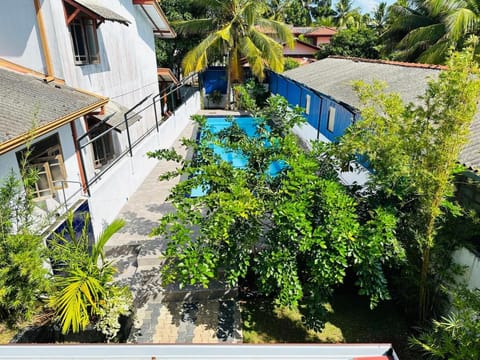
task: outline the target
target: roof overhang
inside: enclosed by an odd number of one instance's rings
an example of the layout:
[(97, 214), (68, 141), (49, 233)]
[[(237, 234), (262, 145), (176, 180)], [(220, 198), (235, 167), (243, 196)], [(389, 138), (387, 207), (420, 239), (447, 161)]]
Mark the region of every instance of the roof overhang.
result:
[(14, 68), (10, 62), (8, 67), (0, 67), (0, 75), (2, 86), (0, 90), (0, 156), (30, 141), (34, 138), (44, 135), (87, 114), (95, 111), (104, 106), (109, 100), (108, 98), (80, 89), (70, 87), (35, 73), (29, 73), (23, 68)]
[(94, 0), (62, 0), (72, 6), (76, 9), (74, 13), (67, 17), (67, 25), (80, 13), (84, 13), (90, 17), (95, 19), (99, 22), (110, 21), (118, 22), (128, 26), (131, 22), (120, 15), (106, 7), (100, 5)]
[(163, 11), (160, 6), (156, 0), (133, 0), (133, 4), (139, 6), (142, 10), (149, 22), (152, 27), (155, 36), (163, 38), (176, 38), (176, 33), (170, 25)]
[[(103, 107), (103, 111), (101, 113), (97, 113), (89, 114), (101, 122), (106, 124), (114, 128), (120, 132), (126, 129), (125, 118), (125, 114), (129, 112), (129, 108), (123, 105), (112, 100), (111, 100)], [(140, 120), (142, 116), (135, 113), (130, 113), (126, 120), (130, 123)]]
[(158, 78), (160, 82), (169, 82), (177, 84), (178, 82), (178, 80), (171, 70), (172, 69), (166, 68), (157, 68), (157, 72)]
[(43, 126), (41, 126), (21, 135), (15, 137), (4, 142), (0, 144), (0, 155), (8, 152), (26, 143), (32, 139), (46, 134), (66, 124), (103, 106), (108, 102), (108, 98), (100, 98), (99, 101), (93, 104), (55, 120)]

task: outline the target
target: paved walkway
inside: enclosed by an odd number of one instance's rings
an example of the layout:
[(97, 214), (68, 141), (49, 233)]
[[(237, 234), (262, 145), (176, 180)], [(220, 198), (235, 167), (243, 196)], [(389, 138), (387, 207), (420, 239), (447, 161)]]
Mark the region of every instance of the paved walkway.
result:
[[(212, 343), (225, 342), (232, 343), (241, 342), (241, 328), (240, 313), (237, 303), (233, 300), (235, 293), (226, 291), (222, 285), (218, 284), (207, 290), (192, 288), (181, 291), (173, 286), (167, 289), (162, 289), (159, 273), (159, 269), (162, 263), (161, 254), (166, 242), (162, 238), (148, 236), (153, 227), (157, 225), (160, 217), (174, 208), (165, 201), (171, 189), (180, 179), (160, 182), (157, 177), (165, 172), (174, 169), (176, 164), (172, 162), (160, 161), (137, 191), (130, 197), (128, 202), (121, 211), (118, 217), (126, 220), (126, 226), (112, 237), (107, 245), (107, 257), (115, 259), (118, 271), (117, 278), (120, 282), (129, 286), (134, 296), (134, 304), (137, 311), (134, 327), (130, 341), (141, 343)], [(185, 137), (191, 138), (195, 132), (193, 122), (188, 125), (174, 145), (178, 152), (185, 156), (185, 151), (178, 140)]]

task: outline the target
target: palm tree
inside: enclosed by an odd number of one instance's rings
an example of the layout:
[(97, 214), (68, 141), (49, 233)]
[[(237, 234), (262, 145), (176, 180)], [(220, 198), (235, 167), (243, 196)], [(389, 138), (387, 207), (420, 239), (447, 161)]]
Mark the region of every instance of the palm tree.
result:
[(373, 9), (372, 15), (371, 22), (377, 31), (377, 32), (381, 33), (385, 27), (387, 22), (387, 3), (385, 2), (380, 2), (374, 10)]
[(356, 16), (360, 14), (358, 10), (353, 8), (353, 0), (340, 0), (336, 3), (335, 10), (336, 14), (334, 18), (338, 27), (346, 27), (347, 23), (352, 21), (351, 18)]
[[(242, 58), (246, 59), (250, 65), (253, 75), (263, 81), (266, 66), (276, 72), (283, 72), (283, 47), (278, 41), (286, 42), (289, 46), (293, 46), (293, 37), (288, 27), (280, 22), (263, 18), (262, 15), (267, 13), (267, 8), (264, 1), (258, 0), (201, 0), (209, 6), (211, 17), (204, 19), (196, 19), (174, 24), (180, 33), (203, 33), (208, 35), (198, 45), (187, 53), (182, 62), (183, 72), (187, 74), (205, 69), (212, 61), (226, 56), (227, 70), (227, 101), (226, 108), (229, 108), (229, 101), (232, 81), (239, 81), (243, 80), (241, 64)], [(277, 41), (262, 32), (265, 28), (276, 34)]]
[(89, 252), (88, 247), (88, 216), (85, 220), (85, 225), (80, 235), (76, 234), (73, 225), (73, 213), (70, 213), (67, 218), (66, 232), (57, 236), (51, 244), (52, 249), (51, 253), (54, 268), (61, 274), (54, 277), (54, 283), (57, 290), (50, 298), (50, 305), (53, 309), (61, 325), (62, 333), (77, 332), (84, 329), (98, 315), (101, 304), (109, 300), (110, 295), (115, 292), (115, 287), (112, 283), (115, 270), (111, 262), (105, 260), (104, 248), (108, 240), (119, 230), (124, 226), (125, 222), (121, 220), (116, 220), (109, 225), (100, 236)]
[(429, 63), (441, 63), (445, 61), (448, 50), (452, 44), (452, 42), (448, 35), (448, 29), (445, 20), (450, 13), (453, 2), (449, 0), (413, 0), (408, 3), (396, 3), (391, 5), (389, 17), (390, 25), (384, 36), (386, 43), (386, 49), (392, 51), (394, 58), (409, 61), (417, 61)]

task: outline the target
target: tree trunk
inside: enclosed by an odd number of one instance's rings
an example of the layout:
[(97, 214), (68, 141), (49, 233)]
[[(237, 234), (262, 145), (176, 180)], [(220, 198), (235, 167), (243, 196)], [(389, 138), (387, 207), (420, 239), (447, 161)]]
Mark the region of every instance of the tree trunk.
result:
[(225, 104), (225, 110), (230, 110), (230, 106), (231, 88), (232, 77), (231, 74), (231, 65), (230, 61), (231, 59), (231, 55), (232, 54), (228, 53), (227, 66), (226, 65), (227, 79), (226, 99)]

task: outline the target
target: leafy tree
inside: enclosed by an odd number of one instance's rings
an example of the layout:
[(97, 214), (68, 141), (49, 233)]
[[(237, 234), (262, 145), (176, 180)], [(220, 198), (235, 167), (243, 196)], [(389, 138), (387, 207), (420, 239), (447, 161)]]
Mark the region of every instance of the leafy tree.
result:
[[(264, 70), (267, 65), (272, 71), (283, 72), (283, 49), (280, 43), (260, 31), (257, 26), (270, 29), (276, 33), (279, 40), (293, 47), (293, 37), (287, 26), (280, 22), (263, 18), (267, 10), (265, 3), (261, 1), (247, 0), (232, 0), (219, 2), (214, 0), (206, 0), (212, 13), (211, 17), (203, 19), (195, 19), (176, 24), (178, 31), (185, 34), (198, 33), (207, 35), (196, 47), (188, 52), (182, 62), (184, 74), (202, 70), (215, 59), (221, 58), (225, 55), (227, 59), (227, 99), (230, 99), (230, 94), (232, 81), (242, 81), (242, 67), (241, 60), (244, 56), (249, 63), (253, 75), (260, 79), (264, 79)], [(230, 106), (227, 100), (226, 108)]]
[[(176, 76), (181, 76), (181, 62), (186, 53), (197, 45), (201, 40), (201, 36), (193, 34), (185, 36), (180, 32), (175, 39), (167, 39), (155, 38), (157, 63), (159, 67), (167, 67), (172, 69)], [(176, 28), (176, 22), (180, 21), (191, 20), (195, 18), (202, 18), (207, 17), (208, 9), (203, 6), (201, 2), (190, 0), (163, 0), (161, 6), (173, 28)]]
[(32, 187), (37, 179), (37, 174), (26, 166), (26, 155), (21, 167), (22, 178), (18, 179), (13, 171), (0, 183), (0, 318), (6, 321), (8, 325), (13, 326), (18, 322), (30, 319), (41, 302), (41, 298), (48, 289), (47, 272), (43, 265), (44, 254), (42, 237), (37, 234), (33, 228), (34, 219), (33, 214)]
[(66, 230), (61, 234), (55, 234), (54, 238), (50, 243), (51, 249), (50, 253), (54, 270), (57, 274), (54, 278), (54, 286), (57, 290), (50, 296), (50, 304), (61, 324), (62, 333), (83, 331), (87, 325), (93, 323), (111, 340), (115, 337), (120, 327), (118, 320), (120, 315), (128, 315), (131, 307), (131, 296), (127, 288), (118, 286), (113, 283), (113, 277), (115, 270), (111, 261), (106, 261), (103, 249), (107, 242), (124, 224), (124, 220), (116, 220), (108, 226), (89, 251), (88, 227), (89, 217), (85, 214), (85, 224), (81, 233), (77, 235), (73, 224), (74, 214), (68, 213)]
[(480, 289), (470, 290), (463, 288), (459, 288), (451, 294), (453, 298), (452, 308), (448, 315), (443, 317), (439, 320), (434, 320), (431, 329), (424, 331), (417, 337), (411, 339), (412, 346), (421, 349), (425, 353), (428, 358), (442, 360), (475, 360), (480, 358)]
[[(266, 107), (258, 113), (258, 123), (255, 137), (250, 137), (235, 123), (214, 136), (209, 130), (203, 118), (194, 118), (203, 129), (200, 143), (185, 140), (184, 144), (193, 148), (197, 155), (191, 160), (185, 160), (177, 170), (163, 175), (162, 180), (181, 175), (186, 179), (174, 187), (169, 198), (176, 210), (164, 216), (151, 234), (166, 236), (167, 242), (162, 278), (165, 283), (177, 282), (181, 285), (200, 284), (207, 286), (213, 279), (223, 279), (229, 286), (234, 286), (249, 273), (254, 273), (261, 293), (273, 296), (278, 304), (289, 306), (301, 306), (308, 326), (319, 329), (323, 324), (322, 319), (325, 312), (322, 304), (328, 300), (335, 287), (342, 282), (348, 269), (354, 270), (361, 293), (369, 297), (373, 308), (381, 300), (390, 298), (383, 268), (402, 255), (402, 249), (398, 246), (393, 231), (397, 221), (388, 210), (380, 207), (367, 214), (357, 214), (357, 202), (339, 182), (329, 156), (325, 156), (322, 143), (317, 143), (312, 151), (305, 151), (298, 146), (296, 138), (290, 131), (293, 126), (304, 121), (301, 108), (290, 109), (286, 100), (278, 96), (268, 98)], [(211, 142), (230, 151), (241, 153), (248, 163), (241, 169), (219, 158), (211, 148)], [(160, 150), (149, 155), (158, 158), (179, 159), (169, 151)], [(259, 110), (244, 91), (239, 91), (244, 98), (242, 103), (254, 111)], [(184, 196), (199, 188), (203, 189), (204, 195), (197, 197)], [(268, 170), (274, 163), (281, 168), (274, 176)]]
[(335, 14), (331, 6), (331, 0), (311, 0), (307, 1), (297, 0), (271, 0), (267, 2), (269, 9), (269, 16), (273, 19), (287, 23), (296, 26), (309, 26), (321, 17), (327, 17)]
[(335, 55), (366, 58), (374, 59), (378, 59), (380, 54), (378, 50), (379, 44), (379, 37), (373, 29), (366, 27), (362, 27), (358, 28), (349, 28), (338, 31), (332, 38), (329, 44), (325, 45), (315, 56), (319, 59), (327, 57), (331, 55)]
[(409, 104), (405, 105), (397, 94), (385, 94), (383, 85), (376, 83), (372, 85), (357, 82), (355, 86), (362, 103), (362, 120), (350, 127), (341, 139), (336, 158), (351, 159), (362, 153), (362, 160), (372, 168), (368, 184), (375, 203), (390, 204), (396, 208), (401, 220), (398, 232), (406, 248), (409, 249), (410, 263), (415, 266), (412, 280), (417, 280), (419, 292), (419, 316), (422, 320), (426, 319), (431, 310), (430, 286), (435, 285), (433, 281), (435, 264), (431, 264), (431, 257), (436, 245), (436, 237), (445, 213), (449, 211), (456, 211), (456, 206), (449, 201), (453, 193), (453, 176), (456, 169), (459, 153), (467, 141), (470, 124), (477, 110), (477, 101), (480, 94), (480, 84), (477, 67), (471, 50), (453, 54), (448, 63), (450, 70), (440, 72), (438, 80), (430, 82), (420, 105)]

